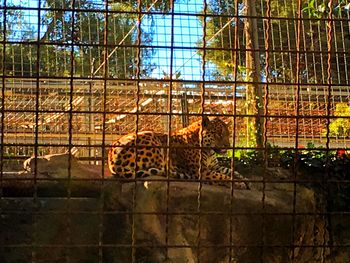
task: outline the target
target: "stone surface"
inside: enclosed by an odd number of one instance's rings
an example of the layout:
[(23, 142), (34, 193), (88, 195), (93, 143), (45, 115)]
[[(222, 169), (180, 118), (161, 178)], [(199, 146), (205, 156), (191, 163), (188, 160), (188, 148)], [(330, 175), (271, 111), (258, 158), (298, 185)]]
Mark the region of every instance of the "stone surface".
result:
[[(32, 260), (36, 262), (80, 262), (132, 262), (133, 258), (138, 262), (168, 262), (181, 263), (185, 262), (218, 263), (224, 262), (249, 263), (263, 262), (276, 263), (301, 262), (327, 262), (329, 251), (322, 248), (329, 241), (323, 217), (319, 215), (314, 192), (299, 185), (294, 193), (294, 187), (284, 187), (283, 183), (268, 188), (259, 183), (254, 183), (252, 190), (233, 190), (219, 186), (201, 185), (196, 182), (167, 182), (164, 178), (152, 177), (144, 181), (119, 182), (110, 178), (104, 179), (103, 184), (89, 181), (71, 181), (65, 194), (61, 197), (51, 193), (55, 191), (51, 185), (46, 185), (47, 189), (32, 198), (27, 198), (5, 196), (1, 200), (0, 248), (0, 262), (12, 263), (28, 262)], [(95, 168), (82, 166), (74, 160), (74, 170), (71, 174), (72, 178), (99, 178), (100, 166), (90, 173), (86, 170)], [(95, 192), (92, 198), (83, 197), (85, 192), (80, 190), (80, 195), (74, 195), (73, 189), (81, 188)], [(64, 173), (67, 169), (60, 168), (60, 178), (68, 176)], [(346, 250), (340, 256), (348, 255)], [(49, 171), (49, 176), (55, 175)]]

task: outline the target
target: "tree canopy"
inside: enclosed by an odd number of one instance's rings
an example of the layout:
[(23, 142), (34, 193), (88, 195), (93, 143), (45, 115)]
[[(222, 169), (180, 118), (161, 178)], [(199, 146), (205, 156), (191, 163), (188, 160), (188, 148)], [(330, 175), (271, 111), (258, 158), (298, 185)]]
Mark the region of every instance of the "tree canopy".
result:
[[(36, 76), (37, 59), (39, 59), (39, 70), (40, 76), (73, 76), (89, 77), (93, 75), (102, 76), (101, 66), (103, 62), (106, 43), (108, 54), (108, 76), (119, 78), (135, 78), (137, 73), (136, 67), (138, 64), (136, 60), (140, 59), (140, 76), (148, 76), (154, 67), (151, 59), (154, 53), (151, 45), (153, 38), (153, 28), (152, 15), (145, 16), (142, 20), (148, 20), (148, 23), (141, 23), (141, 27), (137, 26), (139, 17), (134, 13), (139, 8), (138, 1), (111, 2), (108, 7), (108, 12), (104, 12), (106, 8), (103, 1), (89, 0), (76, 0), (74, 8), (70, 0), (57, 1), (53, 0), (44, 0), (39, 14), (38, 10), (27, 10), (18, 5), (6, 5), (12, 8), (0, 10), (0, 40), (5, 40), (5, 45), (0, 45), (0, 61), (3, 61), (2, 55), (5, 54), (5, 64), (0, 66), (5, 68), (5, 74), (11, 76)], [(152, 10), (159, 10), (166, 11), (170, 9), (169, 1), (160, 1), (160, 4), (152, 6)], [(141, 11), (146, 11), (151, 4), (146, 1), (142, 1)], [(138, 44), (145, 46), (138, 54), (136, 47)], [(106, 19), (108, 19), (108, 26), (106, 29)]]
[[(108, 77), (132, 79), (136, 77), (137, 73), (144, 77), (150, 76), (155, 66), (152, 57), (156, 54), (152, 45), (155, 25), (152, 13), (138, 16), (136, 11), (153, 11), (170, 12), (170, 1), (141, 1), (141, 7), (137, 0), (125, 1), (110, 1), (106, 10), (105, 1), (99, 0), (58, 1), (52, 0), (43, 0), (39, 19), (37, 15), (39, 10), (29, 10), (13, 4), (7, 4), (8, 9), (0, 9), (0, 40), (5, 41), (0, 47), (0, 60), (2, 64), (5, 53), (4, 67), (6, 75), (21, 76), (36, 76), (37, 63), (41, 76), (66, 76), (70, 75), (88, 77), (92, 75), (102, 76), (101, 66), (106, 49), (104, 43), (108, 45)], [(217, 0), (207, 0), (207, 16), (197, 15), (202, 24), (206, 21), (206, 54), (205, 59), (213, 65), (207, 73), (212, 78), (219, 80), (232, 80), (237, 69), (237, 79), (244, 79), (246, 72), (246, 46), (244, 34), (244, 26), (246, 22), (244, 2)], [(296, 82), (296, 54), (298, 27), (296, 19), (298, 15), (298, 1), (271, 0), (271, 20), (266, 19), (267, 13), (267, 1), (256, 1), (257, 20), (259, 35), (259, 53), (262, 79), (265, 79), (266, 49), (265, 37), (268, 21), (271, 29), (269, 36), (269, 82)], [(299, 80), (304, 83), (325, 83), (327, 79), (327, 17), (330, 11), (329, 7), (322, 1), (308, 0), (301, 8), (303, 18), (300, 29), (300, 65)], [(332, 48), (337, 55), (332, 56), (333, 83), (343, 83), (347, 80), (348, 62), (349, 56), (346, 48), (350, 44), (348, 23), (338, 18), (348, 18), (350, 6), (341, 0), (334, 3), (332, 11), (334, 19), (333, 25)], [(138, 21), (141, 17), (144, 22), (138, 27)], [(108, 17), (108, 28), (104, 27)], [(106, 29), (108, 39), (104, 40)], [(239, 51), (234, 52), (235, 44)], [(140, 64), (140, 71), (136, 70)], [(235, 18), (235, 14), (241, 17)], [(71, 4), (75, 3), (74, 9)]]
[[(259, 36), (259, 49), (262, 80), (265, 74), (264, 69), (266, 62), (266, 36), (268, 21), (270, 21), (269, 50), (270, 57), (269, 62), (269, 82), (296, 82), (297, 45), (298, 25), (297, 19), (299, 11), (298, 1), (294, 0), (290, 1), (271, 0), (271, 20), (267, 20), (267, 1), (256, 1), (257, 18), (244, 18), (246, 8), (243, 2), (235, 5), (230, 1), (219, 1), (209, 0), (207, 12), (210, 16), (206, 19), (206, 34), (209, 48), (206, 52), (206, 58), (216, 66), (216, 79), (227, 78), (232, 79), (236, 65), (239, 79), (245, 76), (245, 67), (246, 45), (243, 31), (244, 25), (248, 19), (257, 21)], [(314, 0), (310, 0), (301, 6), (301, 14), (303, 19), (300, 26), (300, 63), (299, 80), (303, 83), (327, 83), (327, 74), (327, 18), (330, 12), (329, 7), (323, 2), (318, 3)], [(350, 10), (343, 0), (335, 3), (332, 9), (333, 19), (332, 49), (339, 54), (332, 57), (333, 83), (344, 83), (347, 69), (346, 60), (350, 58), (345, 52), (350, 43), (350, 39), (346, 37), (348, 30), (348, 23), (342, 22), (341, 18), (347, 18)], [(238, 65), (234, 59), (234, 42), (237, 38), (238, 58)], [(238, 14), (243, 17), (237, 19), (233, 16)]]

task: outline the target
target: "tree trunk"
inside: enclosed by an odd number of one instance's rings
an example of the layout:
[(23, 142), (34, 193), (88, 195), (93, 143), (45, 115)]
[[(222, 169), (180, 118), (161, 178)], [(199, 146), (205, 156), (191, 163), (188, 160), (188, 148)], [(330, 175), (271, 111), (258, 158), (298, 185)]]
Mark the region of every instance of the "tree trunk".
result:
[(263, 115), (262, 86), (259, 82), (261, 82), (260, 67), (258, 36), (257, 18), (251, 18), (257, 16), (255, 6), (257, 1), (253, 0), (245, 0), (246, 12), (247, 18), (245, 21), (244, 28), (247, 52), (246, 53), (246, 79), (248, 83), (246, 86), (246, 113), (250, 115), (254, 115), (257, 117), (247, 117), (247, 146), (263, 148), (263, 119), (261, 116)]

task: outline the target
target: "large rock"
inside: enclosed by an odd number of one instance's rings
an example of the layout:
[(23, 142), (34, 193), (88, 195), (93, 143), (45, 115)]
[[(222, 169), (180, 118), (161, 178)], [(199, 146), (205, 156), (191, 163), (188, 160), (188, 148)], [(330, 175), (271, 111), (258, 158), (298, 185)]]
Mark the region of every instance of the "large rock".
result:
[[(0, 262), (28, 262), (31, 258), (36, 262), (66, 262), (68, 258), (73, 262), (134, 262), (169, 262), (179, 263), (188, 262), (214, 263), (227, 262), (247, 263), (266, 262), (270, 263), (307, 262), (321, 262), (330, 252), (322, 248), (329, 242), (325, 223), (317, 208), (313, 191), (298, 186), (294, 195), (294, 187), (285, 187), (287, 183), (271, 188), (255, 183), (252, 190), (238, 190), (208, 185), (200, 185), (196, 182), (168, 182), (163, 178), (153, 177), (143, 181), (121, 183), (110, 178), (99, 184), (84, 181), (84, 189), (93, 189), (96, 193), (94, 198), (74, 197), (74, 191), (68, 191), (70, 198), (43, 196), (39, 194), (35, 199), (21, 198), (2, 198), (2, 214), (0, 228)], [(82, 168), (80, 177), (78, 163), (74, 163), (74, 171), (72, 179), (86, 176), (87, 170)], [(72, 189), (82, 187), (80, 180), (78, 187), (73, 179), (69, 185)], [(67, 177), (63, 172), (62, 168), (59, 176)]]
[[(166, 259), (166, 254), (172, 262), (206, 262), (240, 262), (247, 263), (260, 262), (261, 257), (266, 262), (290, 262), (294, 256), (295, 262), (320, 262), (324, 251), (316, 245), (323, 246), (325, 235), (324, 231), (325, 227), (323, 220), (317, 216), (309, 213), (316, 213), (316, 209), (313, 192), (304, 188), (297, 189), (295, 212), (293, 217), (293, 192), (280, 191), (266, 192), (264, 196), (260, 190), (243, 191), (239, 190), (233, 191), (233, 196), (229, 189), (214, 186), (202, 185), (200, 195), (198, 183), (170, 183), (169, 189), (165, 182), (152, 182), (147, 184), (147, 188), (141, 184), (137, 184), (135, 189), (133, 184), (123, 185), (122, 195), (124, 211), (135, 211), (136, 215), (126, 220), (128, 226), (133, 221), (135, 228), (135, 245), (140, 246), (159, 262)], [(133, 209), (132, 201), (135, 196), (136, 202)]]

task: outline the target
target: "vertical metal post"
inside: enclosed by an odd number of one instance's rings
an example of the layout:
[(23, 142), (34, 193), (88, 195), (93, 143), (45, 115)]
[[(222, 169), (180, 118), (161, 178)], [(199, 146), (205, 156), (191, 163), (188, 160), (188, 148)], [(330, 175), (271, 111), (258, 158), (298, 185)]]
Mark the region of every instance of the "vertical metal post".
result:
[[(203, 27), (202, 46), (203, 50), (201, 60), (202, 58), (201, 73), (201, 81), (200, 85), (201, 91), (201, 106), (200, 111), (202, 124), (203, 126), (203, 119), (205, 111), (205, 102), (206, 68), (206, 58), (207, 36), (207, 19), (208, 5), (206, 0), (203, 0)], [(199, 183), (198, 187), (197, 208), (198, 217), (197, 220), (198, 233), (197, 236), (197, 262), (200, 263), (201, 255), (201, 219), (202, 201), (201, 203), (202, 195), (202, 172), (203, 150), (203, 129), (201, 129), (199, 136), (200, 147), (199, 152), (199, 162), (198, 177)]]
[[(264, 86), (264, 98), (262, 90), (259, 94), (260, 98), (260, 103), (264, 102), (264, 104), (260, 106), (259, 111), (264, 111), (257, 114), (260, 116), (259, 125), (263, 125), (261, 130), (262, 134), (263, 158), (262, 198), (262, 244), (261, 257), (262, 263), (264, 260), (264, 255), (266, 243), (266, 217), (265, 213), (266, 203), (266, 178), (268, 163), (268, 154), (267, 133), (267, 129), (268, 118), (266, 117), (269, 113), (268, 112), (269, 94), (270, 68), (270, 44), (271, 22), (271, 0), (266, 0), (266, 15), (267, 19), (265, 21), (265, 63), (265, 76), (266, 82)], [(263, 112), (264, 116), (263, 119), (261, 115)]]
[(297, 35), (296, 44), (296, 80), (295, 103), (295, 119), (296, 123), (295, 130), (294, 155), (293, 166), (293, 199), (292, 222), (292, 251), (291, 258), (292, 262), (295, 262), (296, 239), (295, 235), (296, 229), (296, 205), (297, 183), (298, 159), (299, 150), (298, 152), (299, 141), (299, 135), (300, 101), (300, 97), (301, 83), (300, 79), (301, 69), (301, 40), (302, 8), (302, 1), (298, 0), (297, 26), (297, 30), (296, 31)]
[[(137, 37), (136, 42), (137, 40), (136, 47), (137, 51), (136, 64), (136, 85), (137, 91), (136, 89), (135, 122), (134, 121), (135, 129), (135, 148), (133, 149), (135, 152), (135, 161), (138, 157), (138, 142), (139, 120), (139, 113), (140, 107), (139, 109), (140, 101), (140, 91), (141, 82), (140, 84), (141, 76), (141, 58), (142, 24), (142, 0), (137, 0)], [(132, 263), (137, 263), (136, 254), (137, 229), (136, 220), (136, 207), (137, 185), (137, 180), (136, 175), (138, 168), (136, 160), (135, 162), (135, 172), (134, 177), (135, 179), (134, 184), (132, 206), (132, 230), (131, 237), (132, 241), (131, 246), (131, 257)]]
[[(95, 71), (94, 66), (95, 58), (93, 58), (91, 62), (90, 72), (90, 76), (91, 80), (89, 82), (89, 86), (88, 93), (89, 91), (88, 102), (88, 109), (87, 109), (89, 113), (88, 116), (88, 131), (91, 135), (88, 139), (88, 155), (89, 159), (91, 159), (96, 156), (96, 151), (95, 147), (92, 147), (93, 142), (93, 138), (95, 131), (95, 125), (94, 116), (95, 108), (94, 103), (95, 105), (95, 99), (93, 95), (93, 88), (94, 84), (93, 83), (94, 73)], [(90, 164), (98, 164), (98, 160), (97, 162), (93, 161), (90, 161)], [(105, 129), (103, 129), (103, 132), (105, 132)], [(103, 165), (103, 159), (101, 164)], [(91, 42), (91, 37), (89, 39)], [(104, 125), (104, 121), (103, 124), (101, 125)], [(91, 48), (90, 51), (91, 53)]]
[[(37, 30), (38, 30), (37, 34), (36, 47), (37, 51), (36, 58), (36, 62), (35, 69), (36, 67), (35, 78), (36, 83), (35, 94), (35, 125), (34, 130), (35, 134), (34, 143), (34, 166), (35, 164), (33, 179), (33, 187), (34, 188), (33, 199), (35, 213), (38, 208), (39, 204), (38, 198), (37, 171), (37, 166), (38, 162), (37, 160), (39, 151), (38, 147), (39, 135), (39, 124), (40, 96), (40, 57), (41, 59), (40, 53), (41, 43), (40, 39), (41, 31), (41, 0), (39, 0), (37, 4), (38, 4), (37, 15), (38, 13)], [(33, 220), (33, 227), (32, 250), (32, 255), (31, 259), (32, 263), (37, 263), (37, 244), (38, 222), (36, 213), (32, 214)]]
[(103, 110), (102, 117), (102, 132), (101, 155), (101, 180), (100, 189), (101, 195), (100, 193), (99, 220), (99, 238), (98, 242), (99, 254), (99, 263), (104, 262), (104, 246), (103, 242), (104, 236), (104, 218), (105, 214), (104, 213), (105, 194), (104, 190), (105, 182), (105, 169), (106, 150), (105, 152), (106, 144), (106, 111), (107, 107), (106, 103), (107, 99), (107, 80), (109, 72), (108, 62), (109, 54), (108, 45), (109, 23), (109, 2), (110, 1), (106, 0), (104, 8), (105, 14), (104, 19), (105, 19), (104, 23), (103, 50), (103, 67), (102, 65), (103, 73), (103, 86), (102, 109)]
[[(2, 65), (1, 84), (2, 82), (0, 109), (1, 119), (0, 152), (0, 217), (2, 217), (2, 212), (3, 194), (4, 196), (3, 189), (3, 185), (4, 155), (5, 149), (4, 144), (4, 140), (5, 132), (4, 134), (5, 124), (5, 89), (7, 73), (6, 70), (6, 57), (7, 29), (6, 31), (7, 25), (7, 18), (6, 14), (7, 8), (7, 2), (8, 1), (4, 0), (4, 12), (2, 24), (3, 24), (3, 28), (2, 32), (0, 32), (3, 36), (2, 39), (3, 39), (2, 48)], [(1, 246), (2, 248), (4, 244), (4, 240), (2, 237), (1, 240)]]
[(326, 107), (326, 168), (326, 172), (323, 181), (324, 196), (325, 216), (323, 217), (325, 222), (325, 226), (323, 240), (323, 262), (326, 262), (327, 250), (329, 250), (330, 254), (330, 262), (333, 262), (332, 256), (333, 252), (333, 242), (332, 219), (332, 197), (330, 194), (330, 180), (329, 182), (330, 174), (330, 121), (331, 114), (332, 86), (332, 59), (334, 55), (333, 48), (333, 0), (328, 1), (329, 13), (327, 19), (327, 84)]
[(166, 212), (165, 219), (166, 223), (165, 234), (166, 256), (166, 260), (169, 260), (168, 256), (169, 254), (168, 244), (169, 240), (168, 241), (169, 235), (169, 209), (170, 187), (170, 179), (169, 181), (170, 176), (169, 172), (171, 151), (171, 146), (172, 147), (170, 139), (172, 132), (172, 109), (173, 105), (172, 98), (172, 94), (174, 82), (173, 83), (174, 67), (174, 38), (175, 28), (174, 30), (175, 24), (174, 22), (175, 18), (175, 0), (170, 0), (171, 22), (171, 31), (170, 54), (170, 68), (169, 75), (170, 77), (167, 106), (168, 119), (166, 151), (166, 161), (167, 165), (166, 170), (166, 175), (167, 179), (166, 184)]
[(188, 126), (189, 124), (189, 113), (187, 97), (187, 93), (185, 91), (181, 96), (181, 108), (182, 116), (181, 114), (182, 122), (182, 126), (183, 128)]
[(234, 198), (234, 194), (235, 176), (234, 171), (235, 173), (235, 163), (234, 152), (236, 147), (237, 125), (237, 88), (238, 72), (239, 58), (238, 54), (239, 48), (239, 40), (238, 36), (239, 32), (239, 18), (240, 20), (239, 11), (239, 1), (235, 1), (235, 7), (234, 5), (235, 10), (234, 19), (235, 26), (234, 33), (234, 40), (232, 52), (232, 61), (234, 65), (233, 74), (234, 78), (233, 89), (233, 109), (232, 136), (232, 156), (230, 164), (231, 168), (231, 175), (230, 208), (229, 239), (229, 246), (230, 244), (229, 251), (230, 251), (229, 256), (229, 262), (233, 262), (234, 258), (234, 249), (236, 248), (236, 244), (233, 243), (234, 236), (233, 235), (234, 228), (233, 227), (233, 217), (235, 214), (233, 210)]

